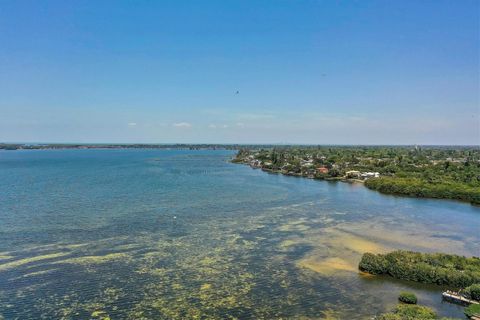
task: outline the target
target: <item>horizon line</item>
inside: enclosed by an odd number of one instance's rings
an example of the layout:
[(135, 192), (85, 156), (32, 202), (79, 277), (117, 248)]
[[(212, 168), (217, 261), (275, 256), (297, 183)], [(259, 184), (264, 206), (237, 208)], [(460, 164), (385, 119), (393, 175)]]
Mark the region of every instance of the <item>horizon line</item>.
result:
[(231, 143), (209, 142), (156, 142), (152, 143), (144, 142), (0, 142), (0, 145), (10, 144), (25, 145), (70, 145), (89, 146), (116, 145), (120, 146), (125, 145), (150, 145), (154, 146), (183, 145), (195, 145), (199, 146), (206, 145), (223, 145), (227, 146), (244, 145), (256, 145), (260, 146), (264, 145), (281, 146), (440, 146), (476, 147), (480, 147), (480, 144), (422, 144), (418, 143), (406, 144), (380, 144), (358, 143), (305, 143), (283, 142), (271, 142), (259, 143), (239, 142)]

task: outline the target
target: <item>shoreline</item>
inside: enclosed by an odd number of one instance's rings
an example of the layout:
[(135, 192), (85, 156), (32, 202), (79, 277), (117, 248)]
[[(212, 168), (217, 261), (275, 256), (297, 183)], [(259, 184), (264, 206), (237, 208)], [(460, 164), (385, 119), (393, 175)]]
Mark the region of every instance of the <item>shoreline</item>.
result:
[(239, 164), (247, 166), (255, 170), (260, 170), (267, 173), (272, 174), (280, 174), (286, 176), (292, 177), (303, 178), (313, 180), (331, 182), (340, 182), (354, 184), (360, 184), (372, 191), (374, 191), (384, 195), (388, 195), (393, 196), (404, 198), (421, 199), (440, 200), (457, 202), (465, 204), (469, 204), (474, 207), (480, 208), (480, 204), (474, 203), (467, 200), (448, 198), (426, 197), (402, 194), (403, 193), (389, 193), (374, 189), (369, 187), (365, 184), (365, 180), (347, 178), (343, 177), (329, 178), (317, 178), (313, 176), (308, 176), (297, 173), (293, 173), (283, 172), (279, 170), (274, 170), (266, 168), (254, 166), (246, 162), (242, 161), (234, 161), (236, 158), (232, 158), (229, 162), (233, 164)]
[(302, 178), (321, 181), (334, 182), (355, 183), (364, 184), (365, 182), (364, 180), (348, 178), (343, 177), (331, 178), (317, 178), (313, 176), (308, 176), (300, 174), (294, 173), (286, 173), (281, 171), (258, 167), (254, 167), (247, 163), (239, 162), (233, 162), (231, 163), (247, 165), (248, 166), (252, 169), (258, 169), (264, 172), (270, 173), (273, 174), (279, 174), (287, 176)]

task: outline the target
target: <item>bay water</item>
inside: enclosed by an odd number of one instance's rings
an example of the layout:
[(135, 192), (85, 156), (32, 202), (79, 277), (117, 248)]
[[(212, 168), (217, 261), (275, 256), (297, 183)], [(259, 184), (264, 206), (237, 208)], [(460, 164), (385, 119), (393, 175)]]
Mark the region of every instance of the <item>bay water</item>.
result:
[(420, 303), (434, 308), (439, 315), (463, 318), (462, 307), (441, 301), (443, 287), (413, 283), (359, 273), (357, 267), (362, 253), (401, 249), (480, 256), (480, 208), (461, 202), (388, 196), (372, 191), (359, 184), (335, 183), (271, 174), (229, 162), (236, 152), (221, 150), (81, 149), (75, 150), (21, 150), (0, 152), (0, 319), (148, 319), (368, 319), (395, 306), (400, 291), (411, 291), (417, 294)]

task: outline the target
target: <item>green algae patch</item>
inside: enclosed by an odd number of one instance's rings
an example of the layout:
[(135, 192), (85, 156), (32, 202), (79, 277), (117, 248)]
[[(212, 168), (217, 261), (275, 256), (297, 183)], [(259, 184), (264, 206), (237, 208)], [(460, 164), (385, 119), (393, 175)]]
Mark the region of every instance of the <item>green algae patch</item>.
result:
[[(32, 252), (36, 252), (53, 251), (53, 250), (60, 251), (66, 251), (80, 248), (85, 247), (90, 245), (90, 243), (75, 243), (71, 244), (60, 242), (62, 243), (54, 243), (43, 245), (30, 246), (18, 251), (24, 253)], [(13, 251), (13, 252), (17, 252), (17, 251)]]
[(44, 270), (33, 272), (28, 273), (24, 274), (20, 277), (15, 278), (11, 279), (13, 281), (18, 280), (22, 278), (28, 278), (33, 277), (46, 275), (59, 270), (60, 269), (47, 269), (49, 270)]
[(295, 232), (295, 231), (299, 232), (306, 231), (310, 229), (310, 226), (306, 225), (304, 220), (296, 220), (280, 226), (279, 228), (278, 226), (278, 230), (284, 232)]
[(332, 309), (328, 309), (321, 312), (323, 317), (320, 319), (327, 320), (337, 320), (342, 318), (342, 314), (338, 311)]
[(166, 276), (171, 270), (164, 268), (156, 268), (152, 269), (148, 268), (142, 268), (136, 271), (136, 272), (140, 274), (148, 274), (154, 276)]
[(299, 239), (288, 239), (281, 242), (278, 247), (281, 249), (287, 249), (291, 247), (295, 246), (304, 242), (305, 241), (303, 241)]
[(183, 285), (182, 285), (178, 283), (174, 283), (171, 285), (172, 289), (177, 290), (183, 289), (184, 288)]
[(204, 283), (206, 284), (202, 284), (200, 288), (200, 290), (207, 290), (211, 289), (212, 285), (209, 283)]
[(117, 260), (130, 258), (128, 257), (130, 256), (124, 253), (109, 253), (111, 254), (101, 255), (95, 255), (79, 257), (71, 258), (54, 262), (55, 263), (75, 264), (80, 265), (84, 265), (101, 264)]
[[(213, 244), (207, 243), (193, 247), (185, 241), (190, 240), (180, 238), (171, 243), (160, 242), (156, 243), (158, 254), (152, 253), (143, 256), (137, 261), (142, 265), (136, 272), (146, 276), (150, 276), (156, 280), (151, 281), (144, 287), (143, 294), (139, 301), (129, 312), (128, 319), (150, 319), (155, 318), (178, 319), (216, 319), (223, 318), (236, 319), (232, 315), (240, 309), (252, 307), (252, 301), (249, 295), (255, 284), (255, 279), (254, 275), (246, 271), (247, 266), (234, 258), (255, 248), (256, 241), (244, 239), (241, 235), (228, 233), (223, 234), (219, 233)], [(225, 316), (219, 317), (219, 311)]]
[(91, 313), (91, 318), (97, 320), (110, 320), (110, 318), (107, 312), (101, 310), (97, 310)]
[(0, 260), (7, 260), (12, 259), (15, 257), (7, 253), (0, 253)]
[(63, 257), (70, 255), (70, 253), (68, 252), (61, 252), (57, 253), (54, 253), (36, 256), (12, 261), (2, 264), (0, 264), (0, 271), (5, 271), (14, 268), (20, 267), (29, 264), (41, 261)]

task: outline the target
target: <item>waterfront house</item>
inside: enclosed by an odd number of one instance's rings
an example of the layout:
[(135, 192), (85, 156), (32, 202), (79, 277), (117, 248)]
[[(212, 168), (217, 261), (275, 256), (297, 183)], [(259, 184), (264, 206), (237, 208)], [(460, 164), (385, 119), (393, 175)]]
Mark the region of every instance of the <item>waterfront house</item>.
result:
[(327, 174), (329, 172), (328, 168), (324, 167), (318, 167), (317, 169), (318, 173), (325, 174)]
[(361, 172), (361, 177), (365, 179), (372, 178), (377, 178), (381, 175), (377, 172), (363, 172), (362, 174)]

